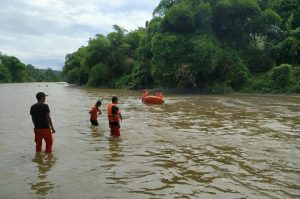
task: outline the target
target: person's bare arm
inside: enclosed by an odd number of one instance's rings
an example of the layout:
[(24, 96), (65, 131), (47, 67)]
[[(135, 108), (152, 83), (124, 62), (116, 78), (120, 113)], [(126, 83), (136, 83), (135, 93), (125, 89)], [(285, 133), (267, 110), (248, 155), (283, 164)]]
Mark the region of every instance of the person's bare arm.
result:
[(52, 133), (55, 133), (55, 130), (53, 126), (51, 118), (49, 113), (46, 114), (46, 115), (48, 123), (52, 131)]

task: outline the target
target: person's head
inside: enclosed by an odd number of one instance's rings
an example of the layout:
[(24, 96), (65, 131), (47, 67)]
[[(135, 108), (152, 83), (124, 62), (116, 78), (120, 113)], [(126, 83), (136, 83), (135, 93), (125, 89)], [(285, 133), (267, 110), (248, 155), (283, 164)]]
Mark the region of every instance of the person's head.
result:
[(148, 90), (144, 90), (144, 93), (148, 92)]
[(45, 99), (47, 95), (43, 92), (38, 92), (36, 95), (36, 100), (37, 98), (38, 102), (45, 102)]
[(102, 101), (98, 100), (95, 105), (98, 107), (100, 107), (102, 103), (100, 102)]
[(112, 99), (112, 103), (113, 103), (117, 104), (118, 102), (118, 98), (115, 96), (113, 96)]

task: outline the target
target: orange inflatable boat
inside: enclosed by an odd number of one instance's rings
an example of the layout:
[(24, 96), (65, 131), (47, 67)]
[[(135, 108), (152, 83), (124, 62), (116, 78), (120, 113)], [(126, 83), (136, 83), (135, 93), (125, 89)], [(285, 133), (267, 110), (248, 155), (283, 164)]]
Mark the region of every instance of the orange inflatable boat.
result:
[(162, 104), (164, 103), (164, 99), (161, 97), (157, 96), (153, 96), (149, 95), (149, 96), (144, 97), (142, 100), (143, 103), (148, 104)]

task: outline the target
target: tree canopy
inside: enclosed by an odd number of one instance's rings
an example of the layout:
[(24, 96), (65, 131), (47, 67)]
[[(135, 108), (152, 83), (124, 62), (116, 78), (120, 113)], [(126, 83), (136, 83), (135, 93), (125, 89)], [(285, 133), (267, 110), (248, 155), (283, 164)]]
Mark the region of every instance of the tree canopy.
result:
[[(285, 92), (286, 91), (297, 92), (300, 88), (299, 74), (300, 56), (300, 3), (296, 0), (161, 0), (153, 12), (153, 18), (149, 21), (145, 22), (145, 26), (130, 32), (117, 25), (113, 25), (113, 31), (106, 35), (99, 34), (89, 40), (88, 45), (80, 47), (77, 51), (67, 55), (63, 71), (63, 75), (68, 82), (93, 86), (133, 88), (150, 88), (154, 87), (175, 88), (202, 88), (208, 91), (221, 90), (234, 90), (241, 91), (245, 90)], [(278, 81), (272, 74), (283, 74), (276, 71), (288, 68), (289, 81)], [(6, 75), (5, 78), (20, 78), (16, 76), (10, 77)], [(279, 82), (279, 86), (274, 86), (274, 81)]]
[(13, 56), (11, 56), (5, 55), (0, 53), (0, 83), (8, 83), (13, 82), (11, 83), (26, 82), (48, 82), (61, 81), (61, 72), (57, 71), (55, 71), (49, 68), (47, 69), (38, 69), (34, 67), (34, 66), (30, 64), (26, 65), (23, 63), (17, 58)]

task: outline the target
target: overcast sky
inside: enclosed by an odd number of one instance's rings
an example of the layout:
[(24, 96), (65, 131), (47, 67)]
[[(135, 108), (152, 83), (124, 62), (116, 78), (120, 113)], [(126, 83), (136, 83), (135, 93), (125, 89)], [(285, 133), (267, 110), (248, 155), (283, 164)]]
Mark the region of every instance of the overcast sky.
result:
[(93, 37), (97, 34), (106, 34), (112, 31), (112, 25), (117, 24), (130, 31), (140, 27), (144, 27), (145, 21), (151, 19), (153, 10), (161, 0), (0, 0), (0, 50), (3, 54), (17, 56), (24, 64), (31, 64), (38, 68), (49, 68), (61, 70), (64, 63), (65, 55), (74, 52), (81, 46), (86, 46), (88, 39)]

